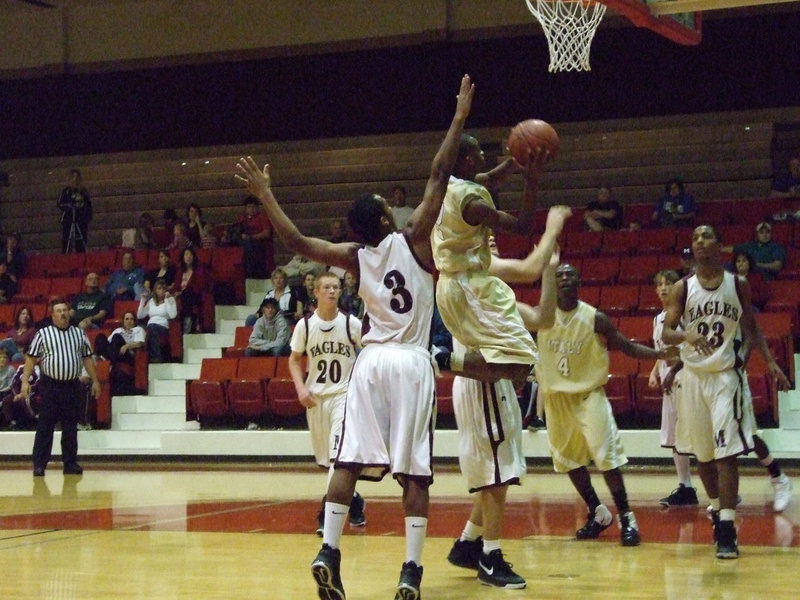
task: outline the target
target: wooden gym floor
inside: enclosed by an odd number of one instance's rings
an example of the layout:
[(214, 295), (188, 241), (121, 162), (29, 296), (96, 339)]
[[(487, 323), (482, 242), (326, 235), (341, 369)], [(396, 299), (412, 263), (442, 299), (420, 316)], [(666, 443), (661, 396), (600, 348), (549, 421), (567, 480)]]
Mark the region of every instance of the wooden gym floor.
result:
[[(306, 465), (228, 464), (107, 464), (86, 462), (84, 476), (62, 476), (59, 463), (53, 463), (45, 478), (33, 478), (27, 464), (0, 464), (0, 597), (12, 599), (194, 599), (317, 598), (309, 566), (321, 543), (313, 531), (326, 476)], [(503, 553), (529, 584), (526, 590), (504, 591), (480, 586), (473, 572), (453, 567), (445, 559), (469, 512), (470, 501), (456, 468), (439, 467), (433, 487), (428, 535), (423, 556), (423, 598), (444, 600), (500, 597), (604, 599), (665, 598), (672, 600), (701, 599), (798, 598), (800, 590), (796, 577), (800, 556), (800, 503), (793, 502), (782, 515), (771, 511), (772, 490), (763, 469), (744, 468), (740, 489), (744, 501), (737, 514), (741, 558), (729, 562), (715, 559), (702, 493), (700, 507), (661, 511), (656, 501), (674, 488), (674, 475), (666, 469), (628, 467), (624, 476), (644, 540), (640, 548), (621, 548), (616, 525), (604, 532), (599, 540), (579, 542), (572, 536), (585, 519), (585, 510), (566, 477), (537, 466), (520, 486), (511, 488), (504, 527)], [(403, 518), (397, 483), (388, 478), (380, 483), (359, 483), (359, 490), (366, 499), (367, 526), (358, 530), (347, 526), (342, 543), (342, 576), (349, 600), (391, 598), (404, 555)], [(592, 473), (600, 498), (611, 504), (601, 476)]]

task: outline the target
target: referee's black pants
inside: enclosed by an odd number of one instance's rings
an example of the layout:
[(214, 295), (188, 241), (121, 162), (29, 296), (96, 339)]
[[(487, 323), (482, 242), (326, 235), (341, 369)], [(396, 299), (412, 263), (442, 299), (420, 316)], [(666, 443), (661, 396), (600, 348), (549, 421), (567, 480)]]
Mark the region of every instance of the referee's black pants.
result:
[(43, 376), (41, 380), (42, 388), (42, 402), (33, 447), (33, 468), (46, 468), (51, 458), (54, 430), (57, 423), (61, 421), (61, 446), (63, 463), (65, 466), (77, 463), (78, 444), (77, 435), (77, 429), (82, 403), (82, 388), (79, 379), (62, 381)]

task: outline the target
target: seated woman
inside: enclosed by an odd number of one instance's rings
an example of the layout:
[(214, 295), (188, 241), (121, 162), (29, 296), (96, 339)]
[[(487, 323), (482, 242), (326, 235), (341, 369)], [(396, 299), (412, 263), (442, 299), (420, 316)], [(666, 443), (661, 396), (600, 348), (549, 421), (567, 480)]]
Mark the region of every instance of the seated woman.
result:
[(167, 287), (167, 291), (172, 292), (175, 286), (177, 268), (170, 263), (170, 255), (168, 251), (163, 249), (159, 251), (157, 267), (147, 272), (145, 278), (144, 287), (149, 294), (152, 294), (155, 281), (160, 279), (164, 281)]
[(26, 351), (32, 341), (36, 331), (31, 309), (27, 306), (22, 306), (17, 310), (14, 327), (7, 334), (6, 339), (0, 341), (0, 348), (4, 348), (8, 352), (11, 362), (22, 362)]
[(174, 296), (180, 297), (180, 316), (184, 333), (200, 333), (204, 330), (202, 319), (202, 301), (203, 294), (211, 290), (204, 268), (200, 265), (194, 250), (186, 247), (182, 254), (180, 273), (176, 281), (178, 289)]
[(187, 227), (186, 234), (191, 242), (193, 247), (201, 247), (202, 243), (201, 233), (203, 228), (206, 224), (206, 222), (202, 217), (202, 210), (197, 203), (190, 203), (186, 209), (186, 219)]
[(303, 276), (303, 285), (294, 290), (295, 296), (301, 305), (297, 309), (302, 311), (302, 316), (311, 316), (317, 308), (317, 301), (314, 292), (316, 277), (314, 273), (308, 273)]
[[(278, 302), (280, 312), (286, 319), (289, 324), (293, 324), (303, 317), (302, 308), (302, 304), (298, 300), (294, 290), (287, 286), (288, 279), (285, 272), (280, 267), (272, 270), (271, 279), (274, 288), (265, 294), (265, 298), (275, 298)], [(258, 313), (248, 316), (245, 321), (245, 326), (253, 326), (260, 315), (260, 308)]]
[(20, 365), (16, 370), (12, 378), (10, 390), (2, 396), (2, 412), (6, 426), (11, 430), (35, 430), (41, 404), (40, 375), (40, 366), (35, 363), (33, 372), (29, 379), (30, 385), (30, 394), (27, 398), (21, 394), (21, 384), (25, 365)]
[(365, 309), (362, 298), (358, 294), (358, 288), (359, 282), (355, 275), (348, 270), (344, 275), (344, 287), (338, 303), (341, 311), (363, 320)]
[(136, 316), (128, 310), (122, 317), (122, 326), (112, 331), (108, 339), (102, 334), (98, 335), (95, 341), (95, 353), (109, 359), (113, 365), (110, 372), (111, 395), (132, 395), (142, 392), (135, 387), (135, 351), (145, 346), (145, 330), (140, 326), (136, 325)]
[(152, 296), (141, 298), (137, 314), (139, 319), (148, 318), (147, 328), (147, 344), (150, 363), (159, 363), (169, 359), (169, 320), (177, 317), (178, 312), (175, 298), (170, 295), (164, 280), (160, 279), (155, 282)]
[(751, 301), (753, 306), (756, 311), (762, 311), (770, 298), (771, 292), (768, 281), (763, 276), (756, 266), (756, 262), (750, 254), (741, 251), (734, 254), (733, 258), (731, 271), (747, 279), (751, 289)]

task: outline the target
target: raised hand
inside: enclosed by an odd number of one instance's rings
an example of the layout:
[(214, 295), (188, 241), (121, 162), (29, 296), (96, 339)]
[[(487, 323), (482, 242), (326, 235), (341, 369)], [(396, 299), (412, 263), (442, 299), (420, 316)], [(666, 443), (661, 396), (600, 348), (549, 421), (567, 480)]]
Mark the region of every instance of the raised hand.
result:
[(471, 109), (471, 105), (474, 93), (475, 87), (472, 83), (469, 75), (464, 75), (462, 79), (460, 89), (457, 98), (456, 117), (463, 119), (467, 117)]
[(250, 193), (254, 196), (260, 199), (270, 194), (271, 190), (271, 180), (269, 164), (265, 164), (262, 171), (259, 169), (252, 157), (248, 156), (239, 159), (236, 165), (237, 172), (233, 175), (236, 179), (243, 183)]

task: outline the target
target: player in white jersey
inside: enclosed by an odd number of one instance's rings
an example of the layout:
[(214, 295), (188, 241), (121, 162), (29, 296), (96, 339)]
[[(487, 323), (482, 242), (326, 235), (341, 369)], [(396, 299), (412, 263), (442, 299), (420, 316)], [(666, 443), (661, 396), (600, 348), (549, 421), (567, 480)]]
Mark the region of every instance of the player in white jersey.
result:
[[(328, 470), (328, 483), (333, 473), (333, 462), (338, 451), (346, 394), (351, 371), (361, 344), (361, 323), (357, 318), (338, 311), (338, 302), (341, 295), (341, 284), (337, 275), (331, 271), (317, 277), (314, 287), (314, 296), (318, 305), (313, 314), (307, 315), (297, 323), (292, 336), (289, 369), (300, 401), (307, 409), (306, 414), (316, 463)], [(350, 504), (349, 516), (350, 526), (365, 526), (364, 499), (356, 491)], [(318, 517), (317, 535), (323, 535), (325, 496)], [(304, 370), (302, 357), (307, 356), (307, 376)]]
[(607, 507), (601, 503), (592, 485), (587, 466), (591, 461), (601, 471), (618, 510), (621, 541), (624, 546), (639, 545), (640, 537), (635, 517), (630, 508), (620, 467), (627, 462), (622, 447), (620, 436), (604, 388), (609, 372), (609, 349), (618, 349), (630, 356), (649, 359), (669, 358), (678, 354), (675, 348), (656, 350), (630, 341), (620, 333), (605, 314), (578, 299), (580, 280), (578, 271), (573, 265), (561, 264), (556, 271), (557, 289), (557, 307), (554, 326), (538, 331), (539, 362), (536, 369), (540, 390), (544, 395), (550, 448), (555, 470), (568, 473), (572, 483), (587, 505), (589, 512), (586, 524), (575, 533), (578, 540), (595, 538), (614, 521)]
[[(457, 566), (476, 570), (482, 584), (509, 589), (522, 589), (527, 584), (504, 559), (501, 548), (500, 537), (508, 486), (520, 484), (527, 468), (522, 445), (522, 416), (513, 383), (505, 378), (493, 383), (458, 376), (453, 381), (453, 405), (458, 427), (459, 443), (459, 463), (470, 492), (475, 494), (470, 516), (459, 539), (455, 542), (448, 555), (448, 561)], [(555, 251), (542, 274), (542, 292), (539, 306), (533, 307), (520, 303), (518, 307), (526, 328), (530, 331), (552, 326), (556, 304), (555, 281), (555, 269), (559, 262), (559, 252)], [(515, 280), (508, 268), (517, 267), (514, 263), (525, 262), (493, 258), (493, 270)], [(564, 207), (554, 207), (551, 211), (561, 211), (567, 215), (571, 212)], [(454, 348), (459, 343), (454, 339)]]
[[(436, 301), (443, 322), (454, 338), (467, 348), (467, 353), (452, 353), (450, 369), (479, 380), (494, 381), (503, 378), (521, 382), (527, 377), (535, 360), (535, 346), (519, 314), (514, 293), (505, 282), (489, 273), (491, 258), (488, 241), (491, 231), (530, 235), (533, 228), (536, 192), (542, 167), (551, 157), (546, 149), (538, 149), (530, 155), (525, 171), (526, 184), (518, 217), (496, 209), (488, 188), (492, 188), (519, 166), (511, 157), (489, 173), (480, 173), (485, 165), (484, 155), (477, 140), (470, 135), (462, 135), (458, 156), (441, 212), (431, 236), (436, 267), (439, 272)], [(563, 226), (564, 220), (552, 219), (538, 244), (548, 257)], [(537, 276), (548, 262), (548, 258), (542, 258)]]
[(662, 338), (665, 343), (673, 345), (682, 344), (681, 357), (683, 365), (678, 393), (678, 420), (676, 436), (676, 451), (694, 454), (698, 461), (698, 472), (711, 502), (717, 558), (737, 558), (739, 553), (734, 522), (738, 489), (738, 469), (737, 456), (753, 450), (751, 411), (744, 410), (742, 361), (739, 354), (743, 338), (760, 352), (767, 362), (770, 372), (780, 386), (788, 386), (788, 381), (772, 358), (763, 335), (756, 325), (751, 306), (751, 291), (746, 279), (723, 270), (720, 235), (712, 226), (702, 225), (693, 230), (692, 246), (696, 272), (672, 286), (668, 300)]
[[(669, 507), (698, 505), (697, 490), (692, 486), (690, 470), (690, 456), (675, 451), (675, 433), (677, 421), (677, 407), (671, 390), (661, 385), (666, 380), (672, 364), (664, 360), (657, 360), (654, 365), (649, 375), (648, 382), (649, 387), (654, 389), (661, 388), (663, 393), (660, 438), (660, 443), (662, 447), (671, 449), (673, 461), (675, 465), (678, 478), (678, 487), (659, 501), (662, 506)], [(653, 279), (657, 294), (662, 303), (663, 310), (653, 318), (653, 332), (652, 337), (654, 346), (657, 350), (666, 347), (661, 337), (666, 311), (665, 309), (670, 287), (681, 278), (674, 270), (660, 270)]]
[(418, 600), (422, 575), (421, 556), (427, 528), (429, 486), (433, 478), (431, 463), (435, 407), (433, 371), (429, 351), (433, 300), (432, 255), (429, 236), (441, 205), (458, 151), (459, 138), (471, 106), (474, 88), (468, 75), (462, 78), (455, 113), (447, 134), (432, 163), (423, 198), (401, 233), (396, 232), (387, 200), (371, 193), (356, 199), (347, 215), (350, 228), (366, 245), (332, 242), (302, 235), (279, 206), (271, 190), (268, 164), (261, 172), (251, 157), (239, 159), (236, 177), (245, 184), (250, 193), (259, 198), (278, 235), (293, 252), (352, 272), (360, 281), (359, 294), (364, 299), (369, 332), (362, 337), (363, 348), (354, 366), (346, 399), (342, 440), (327, 494), (322, 548), (312, 563), (312, 572), (321, 600), (345, 600), (345, 594), (340, 575), (340, 539), (358, 478), (380, 478), (390, 470), (403, 488), (403, 503), (406, 516), (406, 554), (396, 591), (396, 600)]

